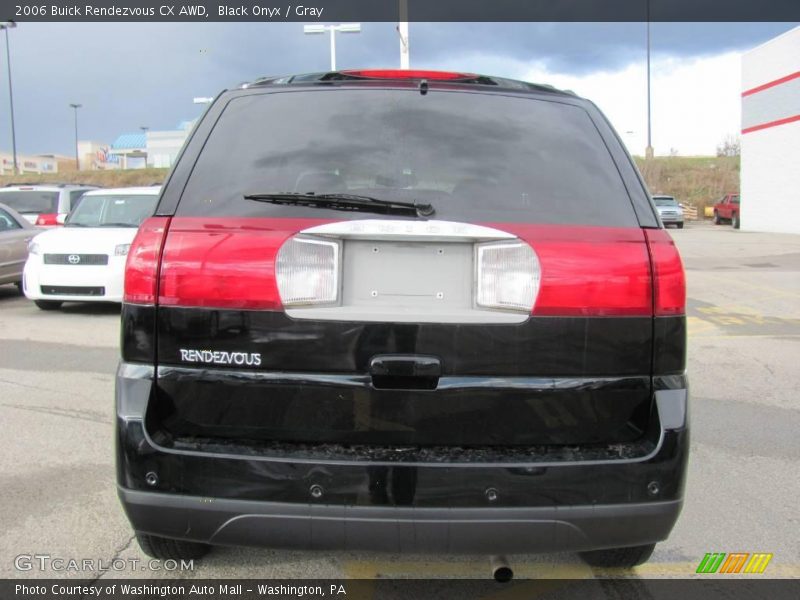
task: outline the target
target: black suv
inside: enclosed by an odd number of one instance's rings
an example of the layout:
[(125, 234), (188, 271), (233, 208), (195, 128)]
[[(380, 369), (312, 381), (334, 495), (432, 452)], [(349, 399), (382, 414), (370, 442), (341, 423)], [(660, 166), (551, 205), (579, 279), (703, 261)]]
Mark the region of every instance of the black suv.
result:
[(122, 355), (116, 390), (118, 494), (144, 551), (156, 557), (199, 557), (212, 545), (485, 554), (578, 551), (593, 566), (631, 566), (646, 561), (655, 543), (667, 538), (681, 510), (688, 453), (685, 288), (682, 262), (629, 155), (606, 119), (591, 102), (551, 87), (464, 73), (371, 70), (262, 79), (219, 95), (198, 123), (164, 187), (154, 216), (143, 223), (129, 252), (122, 319)]

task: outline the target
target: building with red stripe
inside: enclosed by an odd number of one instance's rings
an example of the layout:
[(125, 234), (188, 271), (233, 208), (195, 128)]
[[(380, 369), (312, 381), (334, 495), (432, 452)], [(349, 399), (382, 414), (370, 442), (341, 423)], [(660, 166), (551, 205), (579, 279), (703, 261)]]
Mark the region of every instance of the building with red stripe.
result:
[(742, 61), (741, 193), (741, 228), (754, 231), (800, 233), (800, 27), (797, 27), (743, 54)]

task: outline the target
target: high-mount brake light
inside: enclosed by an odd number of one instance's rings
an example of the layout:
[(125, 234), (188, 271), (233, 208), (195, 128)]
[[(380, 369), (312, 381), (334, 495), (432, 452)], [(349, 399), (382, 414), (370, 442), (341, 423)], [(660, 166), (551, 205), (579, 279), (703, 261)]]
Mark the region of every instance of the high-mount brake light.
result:
[(424, 79), (434, 81), (438, 80), (445, 81), (469, 80), (477, 77), (476, 75), (467, 73), (437, 71), (431, 70), (410, 70), (388, 69), (370, 69), (368, 70), (352, 70), (340, 71), (344, 74), (356, 77), (361, 77), (369, 79), (404, 80), (409, 80)]
[(124, 298), (124, 303), (143, 304), (156, 304), (159, 262), (166, 232), (170, 221), (169, 217), (150, 217), (141, 224), (135, 237), (129, 248), (125, 271)]

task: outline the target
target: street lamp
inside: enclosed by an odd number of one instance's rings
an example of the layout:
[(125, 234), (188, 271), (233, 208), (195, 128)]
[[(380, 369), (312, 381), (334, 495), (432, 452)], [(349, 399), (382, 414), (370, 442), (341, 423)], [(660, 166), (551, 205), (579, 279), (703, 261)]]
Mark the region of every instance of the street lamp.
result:
[(75, 150), (76, 166), (76, 170), (80, 170), (79, 156), (78, 145), (78, 118), (77, 113), (78, 109), (82, 107), (82, 104), (70, 103), (69, 106), (74, 109), (74, 119), (75, 141)]
[(409, 47), (409, 35), (408, 12), (407, 0), (400, 0), (399, 7), (399, 21), (397, 26), (397, 30), (400, 40), (400, 68), (406, 70), (410, 68)]
[(12, 151), (13, 157), (13, 174), (19, 174), (18, 168), (16, 144), (15, 131), (15, 124), (13, 98), (12, 80), (10, 58), (9, 39), (8, 30), (16, 27), (16, 23), (11, 20), (6, 22), (0, 22), (0, 30), (5, 30), (5, 36), (7, 59), (7, 68), (9, 95), (10, 114), (11, 122)]
[(646, 158), (652, 158), (654, 153), (653, 151), (651, 133), (651, 50), (650, 27), (650, 15), (649, 11), (650, 5), (648, 0), (647, 7), (646, 52), (647, 103), (647, 145), (645, 153)]
[(335, 42), (336, 36), (336, 32), (347, 33), (358, 33), (362, 30), (360, 23), (347, 23), (349, 24), (326, 25), (304, 25), (304, 34), (321, 34), (330, 33), (330, 47), (331, 71), (336, 71), (336, 47)]

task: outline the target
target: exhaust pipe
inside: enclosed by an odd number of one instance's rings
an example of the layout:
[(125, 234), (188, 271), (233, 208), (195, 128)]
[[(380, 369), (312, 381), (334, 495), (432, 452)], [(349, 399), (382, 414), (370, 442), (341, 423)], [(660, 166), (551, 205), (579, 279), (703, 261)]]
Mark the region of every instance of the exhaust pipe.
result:
[(504, 556), (492, 556), (490, 562), (493, 578), (499, 583), (505, 583), (510, 582), (513, 578), (513, 571), (507, 560)]

